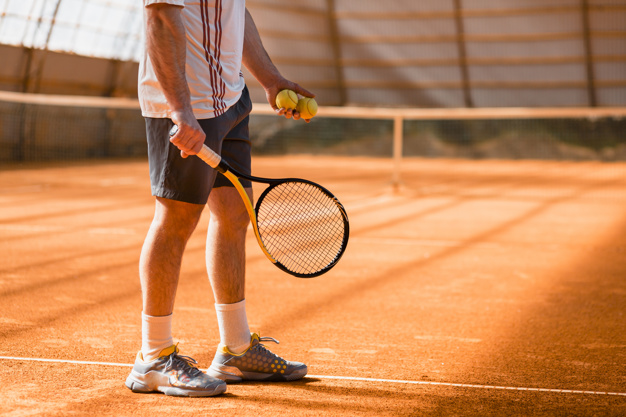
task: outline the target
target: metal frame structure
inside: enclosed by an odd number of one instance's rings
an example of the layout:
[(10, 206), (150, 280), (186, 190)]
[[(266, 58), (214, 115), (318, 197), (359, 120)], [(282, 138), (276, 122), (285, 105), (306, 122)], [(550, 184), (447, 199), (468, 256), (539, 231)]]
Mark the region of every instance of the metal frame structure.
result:
[[(484, 96), (504, 96), (531, 91), (546, 94), (533, 105), (520, 100), (520, 106), (551, 105), (550, 98), (562, 92), (579, 97), (566, 105), (595, 107), (626, 104), (626, 96), (606, 101), (606, 92), (613, 90), (626, 91), (626, 49), (618, 45), (626, 45), (626, 2), (610, 0), (581, 0), (575, 2), (507, 0), (497, 7), (488, 2), (462, 0), (424, 1), (413, 4), (388, 2), (340, 2), (333, 0), (318, 0), (302, 5), (285, 0), (248, 0), (247, 5), (251, 10), (270, 54), (287, 76), (316, 91), (323, 105), (378, 105), (377, 99), (385, 106), (398, 100), (400, 107), (477, 107), (498, 105), (497, 99), (485, 101)], [(136, 77), (136, 63), (141, 45), (141, 2), (122, 0), (0, 0), (0, 44), (9, 44), (23, 49), (20, 75), (0, 74), (3, 85), (14, 84), (13, 90), (33, 93), (47, 92), (49, 52), (88, 55), (105, 61), (106, 75), (96, 81), (103, 85), (101, 94), (115, 96), (119, 78)], [(508, 30), (506, 22), (523, 22), (524, 29), (537, 20), (559, 22), (565, 19), (571, 22), (569, 27), (552, 28), (539, 25), (524, 31)], [(430, 55), (402, 53), (417, 48), (449, 51)], [(554, 44), (550, 53), (533, 53), (534, 46)], [(564, 68), (583, 75), (560, 78), (559, 73)], [(499, 23), (500, 31), (481, 26), (482, 22)], [(541, 74), (526, 77), (524, 68)], [(490, 54), (494, 48), (506, 49), (506, 53)], [(276, 19), (293, 23), (276, 27)], [(259, 85), (248, 76), (249, 84), (259, 90)], [(569, 45), (571, 49), (561, 49), (561, 44)], [(380, 51), (391, 51), (387, 57)], [(492, 72), (498, 72), (497, 76), (487, 76)]]

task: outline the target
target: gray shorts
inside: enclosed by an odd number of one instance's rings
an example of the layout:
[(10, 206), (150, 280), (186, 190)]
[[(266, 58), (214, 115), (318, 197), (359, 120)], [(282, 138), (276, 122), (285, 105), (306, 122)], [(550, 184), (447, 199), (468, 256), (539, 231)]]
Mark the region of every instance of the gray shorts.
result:
[[(212, 187), (232, 187), (231, 182), (196, 156), (180, 157), (180, 150), (169, 142), (169, 131), (174, 124), (170, 119), (156, 118), (145, 118), (147, 135), (149, 164), (152, 195), (159, 197), (195, 204), (206, 204)], [(236, 170), (249, 175), (251, 171), (251, 144), (249, 138), (248, 123), (252, 105), (247, 88), (244, 88), (240, 100), (223, 114), (214, 118), (197, 120), (206, 134), (205, 144), (222, 156), (225, 161)], [(241, 180), (243, 187), (252, 187), (249, 181)]]

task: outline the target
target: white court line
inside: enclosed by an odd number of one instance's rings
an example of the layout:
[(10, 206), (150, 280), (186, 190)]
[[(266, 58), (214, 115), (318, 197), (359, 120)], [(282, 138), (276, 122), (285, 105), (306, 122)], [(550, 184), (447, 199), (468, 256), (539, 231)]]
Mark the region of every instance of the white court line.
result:
[(115, 363), (105, 362), (86, 361), (66, 360), (52, 359), (40, 358), (32, 358), (14, 357), (0, 356), (0, 360), (9, 360), (28, 361), (41, 362), (60, 363), (64, 363), (86, 365), (94, 365), (109, 366), (128, 367), (132, 367), (132, 364)]
[(446, 240), (429, 240), (406, 238), (366, 237), (357, 237), (350, 238), (350, 242), (355, 242), (370, 244), (390, 245), (413, 246), (426, 246), (449, 247), (456, 247), (467, 243), (462, 241)]
[[(0, 225), (0, 230), (20, 232), (31, 232), (35, 233), (50, 232), (63, 232), (69, 229), (65, 226), (57, 226), (35, 225), (20, 225), (6, 224), (4, 225)], [(125, 228), (90, 228), (86, 230), (89, 234), (104, 235), (135, 235), (138, 233), (135, 229)]]
[(346, 206), (350, 210), (355, 210), (359, 209), (366, 208), (397, 199), (397, 197), (392, 195), (386, 194), (378, 196), (365, 199), (362, 201), (346, 202)]
[(424, 381), (396, 380), (384, 379), (355, 377), (333, 376), (307, 375), (307, 377), (325, 379), (332, 379), (353, 381), (376, 382), (396, 383), (400, 384), (421, 385), (454, 387), (501, 390), (522, 391), (548, 392), (553, 393), (586, 394), (601, 395), (622, 396), (626, 397), (626, 393), (595, 391), (572, 390), (566, 389), (530, 388), (526, 387), (493, 386), (487, 385), (467, 384)]
[[(393, 383), (398, 384), (419, 385), (482, 389), (493, 390), (525, 391), (570, 394), (583, 394), (598, 395), (621, 396), (626, 397), (626, 393), (561, 389), (535, 388), (482, 385), (424, 381), (398, 380), (359, 377), (337, 376), (313, 375), (308, 374), (307, 377), (311, 378), (352, 381)], [(68, 360), (37, 358), (11, 357), (5, 356), (0, 356), (0, 360), (8, 360), (27, 361), (57, 363), (65, 363), (83, 365), (115, 366), (120, 367), (132, 367), (132, 364), (104, 362)]]
[(21, 232), (33, 232), (37, 233), (44, 232), (58, 232), (67, 228), (60, 226), (35, 225), (25, 225), (5, 224), (0, 226), (0, 230), (12, 231)]

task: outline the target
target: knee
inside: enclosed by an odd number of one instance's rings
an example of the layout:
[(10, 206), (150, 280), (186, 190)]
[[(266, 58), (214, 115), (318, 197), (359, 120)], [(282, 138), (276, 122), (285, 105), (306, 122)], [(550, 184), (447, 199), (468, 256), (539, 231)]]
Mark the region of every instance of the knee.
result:
[[(226, 187), (213, 189), (209, 198), (210, 220), (212, 224), (220, 229), (229, 233), (240, 234), (245, 233), (250, 222), (247, 210), (239, 194), (234, 188)], [(249, 190), (249, 196), (251, 196), (251, 190)]]
[(237, 201), (232, 204), (222, 207), (218, 210), (212, 210), (210, 216), (211, 216), (210, 221), (215, 222), (222, 228), (231, 230), (233, 232), (245, 232), (247, 229), (250, 222), (249, 215), (244, 205), (241, 201)]
[(157, 203), (153, 223), (153, 227), (157, 229), (162, 233), (172, 238), (178, 238), (185, 242), (191, 235), (195, 229), (200, 218), (203, 209), (203, 205), (196, 205), (169, 200), (161, 199), (157, 199)]

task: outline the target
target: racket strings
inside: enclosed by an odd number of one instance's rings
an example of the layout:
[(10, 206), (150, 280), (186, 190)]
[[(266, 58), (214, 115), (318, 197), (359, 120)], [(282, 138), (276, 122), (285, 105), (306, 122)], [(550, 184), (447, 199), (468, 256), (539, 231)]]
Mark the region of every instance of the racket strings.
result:
[(290, 271), (302, 274), (310, 274), (320, 271), (336, 261), (337, 256), (341, 253), (345, 234), (344, 215), (340, 206), (334, 199), (317, 186), (311, 184), (298, 182), (287, 182), (271, 188), (257, 208), (257, 220), (260, 234), (267, 250), (274, 258)]

